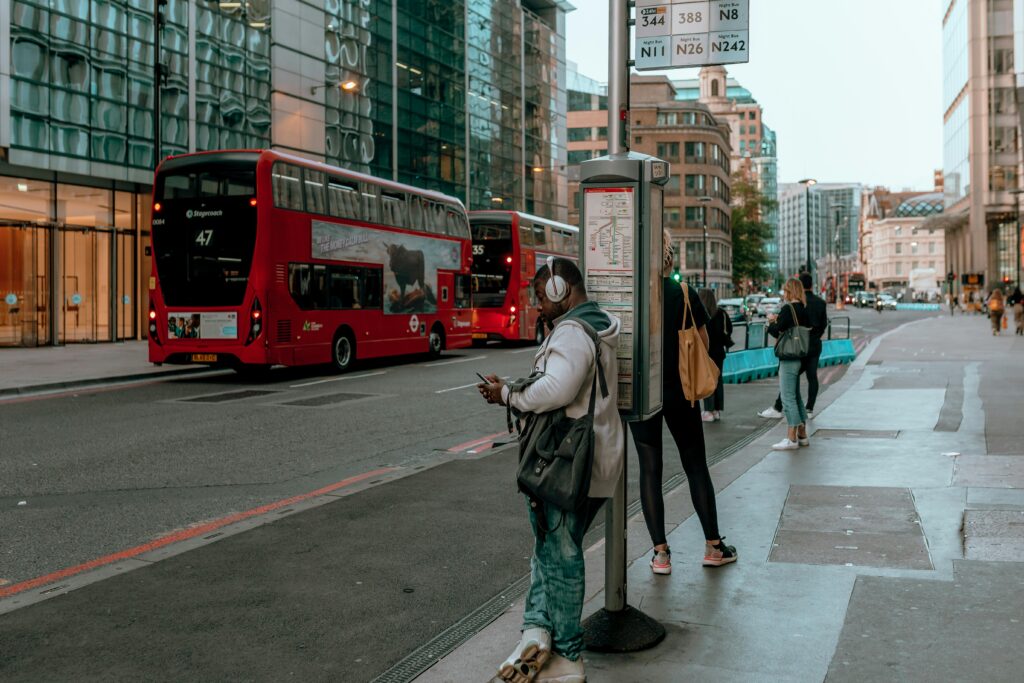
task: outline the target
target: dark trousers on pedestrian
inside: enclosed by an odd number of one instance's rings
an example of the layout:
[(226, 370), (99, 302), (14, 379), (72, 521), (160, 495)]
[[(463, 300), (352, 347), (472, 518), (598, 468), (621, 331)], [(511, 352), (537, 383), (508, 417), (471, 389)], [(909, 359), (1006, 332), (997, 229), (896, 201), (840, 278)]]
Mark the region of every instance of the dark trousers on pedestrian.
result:
[(715, 360), (719, 370), (719, 376), (717, 385), (713, 394), (703, 399), (703, 409), (708, 412), (724, 410), (724, 383), (722, 375), (724, 359), (720, 361)]
[[(821, 351), (819, 348), (815, 353), (809, 355), (802, 359), (800, 373), (806, 375), (808, 387), (806, 409), (813, 412), (819, 388), (818, 374), (818, 367)], [(781, 394), (778, 395), (774, 406), (775, 410), (781, 412), (783, 407), (782, 405)]]

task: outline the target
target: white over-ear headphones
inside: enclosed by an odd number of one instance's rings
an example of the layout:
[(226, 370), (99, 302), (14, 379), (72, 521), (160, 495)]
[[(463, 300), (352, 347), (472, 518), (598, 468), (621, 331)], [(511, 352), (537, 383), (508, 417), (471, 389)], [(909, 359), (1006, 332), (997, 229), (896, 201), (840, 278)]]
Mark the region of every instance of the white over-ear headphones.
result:
[(545, 286), (545, 293), (548, 300), (553, 303), (558, 303), (565, 299), (569, 292), (569, 286), (563, 278), (554, 273), (554, 257), (547, 257), (547, 265), (550, 272), (550, 276)]

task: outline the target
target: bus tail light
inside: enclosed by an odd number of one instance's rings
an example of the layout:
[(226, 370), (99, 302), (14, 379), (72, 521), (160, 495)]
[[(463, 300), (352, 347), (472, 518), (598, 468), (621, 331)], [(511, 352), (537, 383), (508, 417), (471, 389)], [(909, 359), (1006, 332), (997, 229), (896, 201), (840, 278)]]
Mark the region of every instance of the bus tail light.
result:
[(149, 317), (148, 330), (150, 338), (159, 345), (161, 345), (158, 333), (158, 326), (156, 321), (157, 313), (154, 305), (152, 301), (149, 302)]
[(505, 260), (506, 264), (511, 265), (513, 261), (513, 260), (512, 256), (507, 256)]
[(510, 307), (510, 314), (508, 326), (511, 327), (515, 325), (517, 318), (516, 313), (517, 309), (514, 305)]
[(249, 345), (259, 337), (262, 331), (262, 309), (258, 298), (254, 297), (253, 303), (250, 310), (250, 329), (246, 345)]

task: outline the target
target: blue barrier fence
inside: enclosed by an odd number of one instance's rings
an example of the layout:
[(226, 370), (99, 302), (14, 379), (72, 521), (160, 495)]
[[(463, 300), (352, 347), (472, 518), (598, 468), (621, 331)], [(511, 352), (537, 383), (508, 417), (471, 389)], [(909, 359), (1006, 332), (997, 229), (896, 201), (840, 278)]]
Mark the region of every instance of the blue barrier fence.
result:
[[(774, 356), (774, 347), (767, 347), (734, 352), (727, 354), (723, 368), (723, 382), (732, 384), (743, 383), (778, 375), (778, 359)], [(822, 341), (823, 349), (819, 361), (819, 367), (835, 365), (852, 362), (857, 356), (851, 339), (840, 339)]]
[(928, 311), (937, 311), (941, 310), (940, 304), (934, 303), (897, 303), (896, 310)]

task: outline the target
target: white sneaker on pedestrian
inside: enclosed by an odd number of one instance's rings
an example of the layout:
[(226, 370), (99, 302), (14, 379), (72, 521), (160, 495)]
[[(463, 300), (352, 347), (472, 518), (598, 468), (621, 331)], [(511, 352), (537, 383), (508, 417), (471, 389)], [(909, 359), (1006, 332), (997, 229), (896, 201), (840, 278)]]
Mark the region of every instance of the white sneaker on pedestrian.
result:
[(774, 409), (773, 406), (759, 412), (757, 416), (768, 419), (777, 419), (783, 417), (783, 413)]
[(806, 416), (808, 420), (813, 419), (814, 415), (814, 411), (810, 409), (806, 410)]
[(498, 676), (501, 680), (516, 683), (528, 683), (535, 680), (538, 673), (551, 656), (551, 635), (547, 630), (537, 627), (524, 629), (519, 645), (499, 667)]
[(809, 440), (808, 436), (803, 438), (798, 438), (798, 445), (801, 447), (808, 447), (809, 445)]
[(714, 418), (713, 413), (708, 411), (702, 411), (701, 418), (703, 422), (713, 422)]
[(799, 448), (799, 443), (796, 441), (792, 441), (785, 437), (783, 440), (773, 445), (772, 448), (774, 450), (795, 450)]
[(547, 665), (542, 668), (539, 675), (536, 679), (536, 683), (586, 683), (586, 679), (582, 657), (575, 661), (570, 660), (557, 654), (553, 654)]
[(714, 419), (716, 422), (721, 420), (721, 412), (716, 410), (717, 411), (713, 411), (713, 415)]

